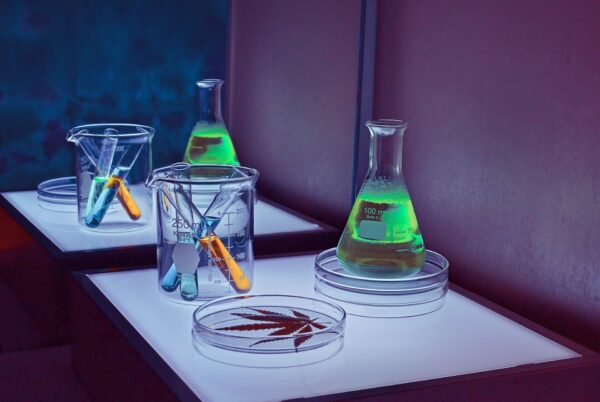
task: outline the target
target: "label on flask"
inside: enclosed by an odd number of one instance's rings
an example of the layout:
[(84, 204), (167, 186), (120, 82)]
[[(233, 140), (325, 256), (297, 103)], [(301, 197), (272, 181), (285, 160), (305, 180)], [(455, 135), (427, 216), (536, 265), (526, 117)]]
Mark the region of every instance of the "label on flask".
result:
[(385, 240), (386, 232), (386, 224), (385, 222), (369, 220), (361, 220), (358, 226), (358, 235), (363, 238), (373, 240)]

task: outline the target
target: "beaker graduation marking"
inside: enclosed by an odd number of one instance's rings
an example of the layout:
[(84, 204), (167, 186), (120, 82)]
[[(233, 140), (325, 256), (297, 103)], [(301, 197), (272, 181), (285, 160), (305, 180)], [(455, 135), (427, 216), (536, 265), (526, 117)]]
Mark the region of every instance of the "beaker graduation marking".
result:
[(231, 255), (228, 249), (217, 235), (211, 235), (200, 238), (200, 242), (204, 248), (210, 250), (211, 257), (221, 272), (227, 279), (231, 279), (236, 290), (240, 292), (247, 292), (251, 287), (251, 282), (244, 272), (239, 266), (235, 260)]

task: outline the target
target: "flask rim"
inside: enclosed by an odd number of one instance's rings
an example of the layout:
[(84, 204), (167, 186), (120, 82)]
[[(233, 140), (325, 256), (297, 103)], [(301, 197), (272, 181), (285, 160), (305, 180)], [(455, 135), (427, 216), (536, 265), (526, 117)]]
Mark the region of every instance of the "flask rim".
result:
[(209, 88), (221, 85), (225, 82), (221, 79), (212, 78), (210, 79), (206, 79), (198, 80), (196, 83), (197, 86), (201, 88)]
[(369, 127), (396, 128), (407, 128), (409, 124), (405, 121), (396, 119), (377, 119), (373, 120), (366, 121), (366, 126)]

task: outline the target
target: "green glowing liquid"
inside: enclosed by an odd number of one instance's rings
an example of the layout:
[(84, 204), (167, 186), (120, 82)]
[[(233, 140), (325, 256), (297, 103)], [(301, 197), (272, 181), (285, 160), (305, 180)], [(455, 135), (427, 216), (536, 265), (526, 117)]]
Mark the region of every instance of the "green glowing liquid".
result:
[(185, 152), (184, 161), (193, 164), (214, 164), (239, 165), (238, 159), (229, 134), (227, 130), (223, 125), (217, 124), (213, 125), (197, 123), (192, 132)]
[(420, 270), (425, 261), (425, 248), (411, 200), (405, 185), (401, 182), (378, 181), (365, 181), (356, 200), (337, 248), (337, 255), (339, 260), (348, 271), (358, 275), (370, 277), (400, 277), (415, 274)]

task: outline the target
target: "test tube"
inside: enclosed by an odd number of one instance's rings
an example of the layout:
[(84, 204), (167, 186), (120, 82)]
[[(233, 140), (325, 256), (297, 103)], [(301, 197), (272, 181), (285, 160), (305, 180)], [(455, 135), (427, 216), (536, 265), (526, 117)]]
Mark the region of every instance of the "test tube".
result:
[(250, 280), (231, 255), (219, 237), (215, 235), (210, 235), (200, 238), (199, 242), (205, 249), (209, 250), (211, 257), (223, 275), (229, 280), (230, 280), (236, 290), (241, 293), (244, 293), (250, 290), (252, 284)]
[[(213, 233), (213, 228), (218, 223), (218, 219), (214, 218), (210, 221), (198, 211), (188, 194), (186, 194), (180, 186), (175, 188), (175, 200), (181, 198), (188, 208), (177, 208), (178, 203), (174, 201), (170, 193), (166, 189), (160, 188), (163, 193), (180, 214), (182, 218), (193, 228), (195, 228), (194, 235), (195, 246), (198, 251), (204, 249), (215, 263), (221, 272), (230, 282), (238, 292), (246, 292), (251, 288), (252, 284), (250, 280), (242, 269), (231, 255), (219, 237)], [(223, 191), (216, 196), (220, 199), (215, 199), (211, 205), (219, 206), (219, 208), (227, 209), (235, 199), (237, 192), (233, 191)], [(195, 221), (199, 223), (194, 225)], [(170, 270), (174, 268), (173, 265)]]
[(141, 211), (131, 194), (122, 180), (119, 177), (120, 185), (118, 188), (117, 197), (124, 209), (132, 220), (138, 220), (141, 216)]
[(86, 222), (88, 217), (92, 212), (92, 210), (106, 183), (115, 152), (118, 140), (116, 137), (111, 137), (107, 136), (102, 139), (102, 145), (97, 163), (95, 164), (97, 174), (93, 179), (91, 185), (85, 212)]
[(92, 212), (93, 207), (98, 199), (108, 179), (107, 177), (95, 176), (92, 180), (85, 211), (85, 217), (90, 216)]
[(166, 291), (171, 292), (175, 290), (179, 284), (180, 276), (177, 271), (174, 262), (164, 276), (161, 281), (161, 287)]
[(198, 295), (197, 277), (196, 272), (192, 273), (180, 273), (180, 293), (183, 299), (190, 301), (195, 299)]
[[(161, 286), (165, 291), (171, 292), (175, 290), (179, 284), (180, 276), (176, 268), (175, 263), (172, 263), (166, 274), (163, 277), (161, 281)], [(160, 194), (162, 194), (162, 204), (168, 212), (169, 208), (169, 202), (165, 193), (167, 193), (170, 200), (172, 197), (169, 192), (168, 186), (163, 186), (161, 189)]]
[(237, 292), (244, 293), (249, 291), (252, 285), (251, 281), (239, 266), (234, 258), (230, 255), (229, 251), (222, 241), (214, 232), (221, 219), (214, 216), (222, 217), (233, 203), (237, 197), (238, 191), (234, 189), (223, 186), (220, 191), (214, 199), (204, 215), (205, 220), (213, 233), (204, 233), (204, 236), (200, 238), (200, 242), (205, 249), (208, 249), (213, 260), (221, 272), (232, 284)]
[(120, 159), (117, 164), (119, 166), (113, 170), (112, 176), (116, 176), (121, 180), (121, 184), (117, 193), (117, 198), (126, 212), (132, 220), (136, 220), (140, 218), (142, 213), (141, 210), (125, 184), (125, 179), (131, 168), (138, 158), (143, 148), (138, 143), (136, 147), (131, 145), (121, 154)]
[(115, 176), (111, 176), (106, 182), (90, 213), (86, 215), (85, 220), (86, 225), (90, 227), (97, 227), (101, 223), (121, 184), (121, 179)]
[[(198, 288), (196, 270), (193, 273), (185, 272), (178, 273), (174, 262), (170, 268), (176, 272), (180, 283), (180, 295), (185, 300), (194, 300), (198, 295)], [(188, 171), (190, 165), (186, 163), (179, 163), (171, 166), (171, 172), (175, 178), (180, 178), (185, 176)], [(184, 211), (188, 210), (178, 204), (175, 206), (175, 212), (180, 214)], [(179, 198), (175, 197), (175, 201), (179, 203)], [(190, 223), (190, 228), (192, 228), (191, 221), (187, 221)], [(168, 191), (167, 187), (164, 188)], [(178, 243), (180, 240), (178, 237)]]

